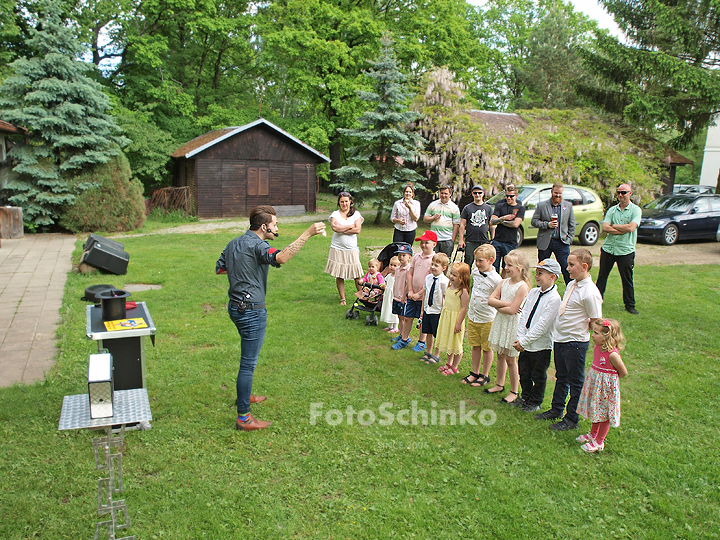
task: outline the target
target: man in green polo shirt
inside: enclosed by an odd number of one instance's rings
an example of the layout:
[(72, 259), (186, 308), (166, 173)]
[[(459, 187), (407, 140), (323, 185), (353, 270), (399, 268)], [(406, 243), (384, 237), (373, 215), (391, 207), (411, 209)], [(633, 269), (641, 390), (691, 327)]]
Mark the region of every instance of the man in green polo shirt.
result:
[(642, 213), (640, 207), (631, 202), (632, 191), (630, 185), (624, 184), (617, 188), (618, 204), (609, 208), (602, 223), (602, 230), (608, 234), (601, 249), (599, 272), (596, 284), (600, 292), (604, 296), (608, 276), (616, 262), (621, 277), (623, 292), (623, 300), (625, 308), (630, 314), (638, 314), (635, 305), (633, 274), (637, 228), (640, 224)]

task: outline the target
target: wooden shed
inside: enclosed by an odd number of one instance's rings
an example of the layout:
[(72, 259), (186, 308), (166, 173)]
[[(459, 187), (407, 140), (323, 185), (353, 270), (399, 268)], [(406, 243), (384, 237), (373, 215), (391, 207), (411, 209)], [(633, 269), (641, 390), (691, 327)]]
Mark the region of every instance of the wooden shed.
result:
[(304, 211), (312, 212), (316, 211), (317, 181), (316, 166), (330, 159), (265, 119), (260, 119), (241, 127), (229, 127), (207, 133), (187, 143), (173, 153), (174, 162), (174, 186), (189, 186), (192, 210), (199, 218), (230, 217), (248, 214), (257, 205), (270, 205), (280, 210), (284, 207), (304, 207)]

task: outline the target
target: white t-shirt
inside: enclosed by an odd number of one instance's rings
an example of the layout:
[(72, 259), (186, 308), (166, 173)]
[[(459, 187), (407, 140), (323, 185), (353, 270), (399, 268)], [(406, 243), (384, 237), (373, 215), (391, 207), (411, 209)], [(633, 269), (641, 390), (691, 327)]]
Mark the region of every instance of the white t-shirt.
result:
[(564, 313), (558, 316), (555, 322), (553, 337), (554, 342), (564, 343), (571, 342), (589, 342), (589, 319), (602, 318), (602, 297), (591, 277), (587, 277), (579, 282), (573, 280), (569, 283), (564, 295), (563, 301), (572, 284), (576, 284), (567, 302)]
[[(347, 234), (334, 232), (331, 242), (331, 247), (340, 250), (357, 250), (357, 234)], [(330, 216), (330, 220), (335, 219), (340, 226), (353, 226), (358, 219), (362, 224), (364, 220), (357, 210), (349, 218), (345, 219), (341, 215), (339, 210), (335, 210)]]
[(488, 301), (490, 296), (502, 279), (493, 266), (490, 271), (485, 272), (485, 276), (481, 275), (476, 265), (473, 265), (472, 273), (473, 281), (473, 286), (469, 303), (468, 312), (469, 320), (475, 323), (487, 323), (493, 321), (497, 313), (496, 309), (488, 305)]

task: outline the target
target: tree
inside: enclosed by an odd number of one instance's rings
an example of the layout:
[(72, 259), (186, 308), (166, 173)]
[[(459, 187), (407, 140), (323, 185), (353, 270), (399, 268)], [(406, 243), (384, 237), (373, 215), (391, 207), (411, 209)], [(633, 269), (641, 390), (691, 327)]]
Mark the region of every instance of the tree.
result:
[(539, 18), (531, 28), (528, 43), (527, 57), (524, 63), (517, 67), (517, 75), (524, 88), (522, 95), (517, 99), (515, 105), (515, 109), (540, 108), (570, 108), (584, 106), (584, 101), (576, 94), (575, 85), (582, 80), (587, 81), (591, 76), (584, 68), (580, 57), (576, 51), (576, 47), (588, 45), (590, 40), (590, 31), (596, 27), (596, 23), (583, 15), (575, 12), (571, 6), (561, 1), (551, 1), (540, 9)]
[(532, 107), (557, 108), (580, 105), (574, 86), (575, 81), (587, 78), (575, 49), (579, 46), (592, 46), (592, 31), (598, 27), (596, 23), (580, 13), (575, 12), (571, 4), (565, 0), (488, 0), (483, 16), (488, 25), (490, 33), (489, 41), (496, 52), (492, 57), (498, 78), (495, 100), (499, 109), (515, 109)]
[(420, 135), (409, 131), (406, 126), (417, 119), (417, 114), (407, 109), (406, 103), (408, 96), (403, 87), (405, 76), (399, 71), (390, 37), (387, 33), (381, 40), (382, 49), (377, 61), (370, 61), (371, 68), (365, 75), (374, 81), (377, 92), (359, 91), (359, 99), (368, 103), (376, 103), (374, 110), (365, 113), (357, 120), (361, 127), (353, 129), (340, 129), (341, 133), (358, 140), (358, 145), (349, 149), (349, 164), (335, 171), (339, 180), (336, 186), (352, 192), (360, 200), (377, 208), (375, 223), (379, 224), (383, 210), (390, 210), (394, 201), (402, 196), (402, 185), (409, 182), (417, 183), (423, 178), (404, 164), (414, 161), (419, 149), (424, 142)]
[(595, 72), (601, 80), (599, 85), (582, 85), (579, 90), (607, 111), (621, 115), (631, 122), (643, 126), (648, 130), (677, 131), (677, 136), (670, 142), (678, 148), (691, 143), (694, 137), (711, 122), (714, 115), (720, 111), (720, 40), (720, 3), (716, 0), (600, 0), (606, 8), (613, 15), (628, 39), (629, 44), (622, 44), (615, 38), (605, 35), (598, 35), (597, 51), (583, 50), (583, 57), (590, 70)]
[[(98, 164), (105, 163), (121, 152), (119, 146), (129, 142), (118, 134), (119, 129), (107, 111), (110, 104), (100, 85), (86, 75), (95, 67), (77, 59), (85, 52), (73, 33), (61, 20), (61, 5), (59, 0), (42, 0), (38, 5), (38, 27), (30, 30), (30, 38), (27, 44), (35, 53), (34, 57), (17, 59), (10, 67), (15, 71), (0, 87), (0, 106), (4, 120), (29, 129), (28, 144), (15, 146), (10, 153), (16, 164), (13, 168), (14, 175), (7, 187), (13, 193), (9, 201), (23, 207), (26, 221), (39, 225), (52, 225), (60, 214), (61, 206), (74, 204), (74, 192), (67, 179), (78, 172)], [(83, 189), (91, 186), (80, 183), (76, 189)]]

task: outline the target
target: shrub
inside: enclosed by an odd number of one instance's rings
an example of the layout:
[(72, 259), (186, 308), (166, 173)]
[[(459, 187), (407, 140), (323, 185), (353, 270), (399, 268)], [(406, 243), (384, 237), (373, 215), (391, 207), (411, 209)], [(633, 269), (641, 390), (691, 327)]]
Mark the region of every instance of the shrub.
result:
[(106, 164), (98, 165), (90, 171), (82, 173), (69, 181), (72, 187), (78, 190), (91, 183), (95, 186), (78, 193), (75, 198), (75, 203), (64, 208), (59, 225), (74, 233), (96, 231), (117, 232), (135, 229), (141, 226), (144, 221), (145, 204), (142, 194), (143, 189), (141, 183), (132, 176), (127, 158), (122, 153)]

